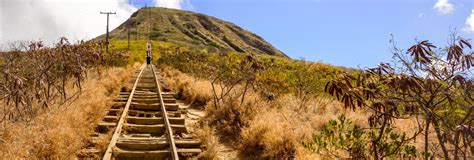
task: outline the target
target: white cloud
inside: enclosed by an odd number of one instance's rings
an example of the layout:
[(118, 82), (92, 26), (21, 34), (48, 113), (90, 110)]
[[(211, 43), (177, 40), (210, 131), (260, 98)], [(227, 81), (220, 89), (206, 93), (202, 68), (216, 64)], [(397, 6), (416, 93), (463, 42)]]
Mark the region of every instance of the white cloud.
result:
[(156, 0), (155, 2), (156, 6), (161, 7), (177, 9), (182, 9), (183, 0)]
[(155, 6), (160, 7), (176, 9), (181, 9), (179, 10), (186, 9), (193, 9), (193, 7), (190, 1), (191, 0), (154, 0)]
[(109, 11), (116, 12), (116, 15), (110, 15), (110, 24), (109, 29), (111, 30), (115, 28), (127, 19), (137, 8), (128, 4), (128, 0), (39, 0), (0, 0), (0, 44), (4, 45), (13, 41), (43, 40), (47, 45), (57, 41), (60, 37), (64, 36), (72, 40), (90, 39), (105, 33), (106, 20), (106, 16), (99, 14), (102, 11)]
[(438, 0), (433, 7), (435, 9), (439, 12), (438, 13), (443, 15), (452, 13), (454, 10), (454, 5), (448, 2), (450, 1), (446, 0)]
[(469, 33), (474, 33), (474, 8), (473, 10), (472, 8), (471, 13), (467, 19), (465, 25), (466, 26), (462, 29), (466, 32)]

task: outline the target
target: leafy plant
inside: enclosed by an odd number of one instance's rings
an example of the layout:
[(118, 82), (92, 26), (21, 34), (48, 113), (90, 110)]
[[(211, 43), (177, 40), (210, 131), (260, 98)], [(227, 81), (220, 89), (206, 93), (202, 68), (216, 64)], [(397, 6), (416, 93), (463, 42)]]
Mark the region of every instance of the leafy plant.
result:
[(348, 152), (352, 158), (361, 158), (365, 157), (364, 150), (365, 152), (365, 144), (364, 140), (366, 137), (365, 133), (361, 127), (357, 125), (352, 124), (352, 121), (346, 119), (345, 115), (343, 114), (338, 116), (337, 120), (331, 120), (321, 128), (321, 130), (318, 134), (314, 134), (312, 141), (303, 142), (303, 146), (314, 152), (325, 154), (331, 154), (331, 156), (338, 156), (337, 152), (341, 150)]
[(407, 51), (397, 48), (395, 43), (392, 39), (394, 63), (384, 63), (375, 68), (365, 69), (354, 75), (345, 74), (327, 83), (325, 90), (339, 100), (344, 103), (345, 107), (353, 109), (364, 108), (370, 109), (372, 114), (368, 120), (370, 127), (379, 129), (378, 133), (373, 133), (372, 150), (373, 158), (378, 159), (383, 157), (383, 150), (379, 144), (384, 142), (383, 134), (392, 126), (394, 119), (404, 119), (412, 117), (416, 118), (423, 117), (425, 124), (418, 123), (418, 129), (409, 139), (414, 138), (423, 132), (425, 142), (424, 151), (425, 159), (429, 159), (429, 131), (432, 124), (444, 158), (449, 159), (450, 155), (447, 144), (454, 146), (454, 150), (451, 154), (457, 160), (461, 154), (466, 159), (472, 152), (471, 140), (472, 128), (472, 123), (473, 119), (472, 112), (474, 108), (473, 90), (474, 86), (471, 69), (474, 65), (474, 57), (472, 52), (466, 51), (471, 48), (470, 41), (452, 34), (449, 46), (443, 49), (435, 50), (436, 46), (426, 40), (419, 42), (411, 47)]
[[(376, 140), (378, 137), (378, 131), (375, 129), (364, 129), (357, 125), (353, 124), (351, 120), (346, 119), (345, 115), (343, 114), (338, 116), (337, 120), (331, 120), (321, 128), (320, 132), (313, 135), (313, 140), (303, 142), (303, 146), (311, 151), (333, 157), (339, 157), (339, 152), (342, 151), (347, 152), (350, 158), (359, 159), (367, 159), (367, 152), (370, 153), (372, 148), (366, 146), (367, 142)], [(415, 156), (416, 152), (415, 147), (403, 144), (406, 139), (405, 134), (395, 133), (392, 128), (387, 128), (382, 135), (381, 139), (377, 145), (378, 153), (384, 156), (380, 158), (389, 157), (395, 155), (400, 155)]]

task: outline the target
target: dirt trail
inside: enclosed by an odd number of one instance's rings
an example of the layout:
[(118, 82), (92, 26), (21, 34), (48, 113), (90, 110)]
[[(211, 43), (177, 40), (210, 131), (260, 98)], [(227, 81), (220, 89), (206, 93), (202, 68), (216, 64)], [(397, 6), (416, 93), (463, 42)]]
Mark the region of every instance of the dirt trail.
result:
[[(180, 109), (186, 110), (187, 112), (185, 115), (186, 121), (186, 125), (190, 132), (191, 133), (195, 132), (196, 128), (198, 128), (199, 123), (198, 125), (199, 120), (200, 120), (206, 116), (206, 112), (201, 108), (199, 108), (193, 107), (183, 101), (179, 100), (177, 100), (178, 105), (179, 103)], [(225, 144), (220, 142), (217, 144), (218, 152), (218, 156), (217, 154), (218, 159), (223, 160), (228, 160), (232, 159), (233, 160), (237, 159), (241, 159), (238, 154), (238, 150), (232, 148), (229, 144)]]

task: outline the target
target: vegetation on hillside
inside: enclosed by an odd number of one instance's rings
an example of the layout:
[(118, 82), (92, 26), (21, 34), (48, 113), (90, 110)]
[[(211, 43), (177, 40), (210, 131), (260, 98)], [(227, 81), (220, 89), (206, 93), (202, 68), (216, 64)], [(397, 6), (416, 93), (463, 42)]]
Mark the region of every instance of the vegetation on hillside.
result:
[(304, 98), (311, 93), (323, 93), (323, 88), (326, 82), (331, 79), (337, 74), (341, 72), (350, 70), (345, 68), (332, 66), (327, 64), (308, 62), (300, 60), (292, 60), (273, 56), (234, 52), (218, 53), (212, 53), (207, 50), (194, 50), (184, 47), (173, 47), (171, 48), (161, 48), (160, 53), (160, 57), (157, 63), (167, 65), (194, 76), (204, 78), (210, 79), (214, 81), (220, 81), (233, 80), (237, 83), (247, 81), (252, 78), (252, 87), (258, 87), (260, 91), (265, 92), (265, 94), (273, 94), (277, 95), (289, 93), (297, 93), (299, 97)]
[[(200, 123), (201, 129), (198, 133), (204, 142), (206, 151), (202, 156), (204, 158), (215, 159), (216, 157), (225, 158), (233, 158), (220, 155), (220, 149), (218, 141), (232, 144), (241, 154), (244, 159), (277, 159), (292, 158), (296, 157), (306, 159), (310, 158), (315, 159), (306, 153), (300, 142), (309, 138), (316, 129), (326, 121), (336, 116), (337, 114), (345, 112), (340, 104), (330, 99), (326, 98), (316, 97), (308, 100), (304, 106), (301, 105), (301, 100), (293, 95), (288, 94), (280, 96), (273, 100), (269, 100), (253, 89), (248, 89), (242, 103), (242, 96), (245, 89), (245, 85), (237, 85), (232, 88), (228, 94), (221, 99), (221, 93), (223, 93), (220, 87), (215, 88), (216, 92), (214, 93), (211, 81), (207, 79), (190, 76), (168, 66), (161, 66), (160, 74), (167, 80), (166, 83), (167, 88), (177, 92), (178, 97), (187, 100), (197, 107), (203, 107), (207, 115)], [(356, 112), (352, 113), (346, 113), (350, 117), (354, 119), (361, 119), (361, 113)], [(216, 99), (218, 104), (214, 105)], [(218, 98), (214, 98), (217, 94)]]
[(159, 58), (159, 53), (160, 48), (169, 48), (177, 45), (174, 44), (165, 42), (158, 41), (136, 40), (132, 40), (129, 47), (128, 42), (127, 40), (112, 40), (109, 47), (112, 52), (118, 52), (127, 53), (127, 58), (126, 58), (122, 60), (131, 65), (132, 65), (138, 62), (139, 63), (144, 63), (146, 55), (146, 45), (144, 45), (148, 42), (151, 42), (153, 47), (152, 50), (153, 55), (155, 59)]
[[(125, 22), (110, 33), (111, 39), (118, 40), (127, 40), (130, 34), (130, 39), (138, 41), (145, 39), (149, 40), (167, 42), (190, 48), (205, 48), (216, 51), (232, 51), (272, 55), (282, 57), (287, 57), (286, 55), (257, 35), (241, 28), (232, 23), (223, 21), (213, 17), (197, 13), (172, 9), (162, 8), (142, 8), (137, 11)], [(96, 38), (96, 40), (101, 40), (105, 38), (105, 34)]]

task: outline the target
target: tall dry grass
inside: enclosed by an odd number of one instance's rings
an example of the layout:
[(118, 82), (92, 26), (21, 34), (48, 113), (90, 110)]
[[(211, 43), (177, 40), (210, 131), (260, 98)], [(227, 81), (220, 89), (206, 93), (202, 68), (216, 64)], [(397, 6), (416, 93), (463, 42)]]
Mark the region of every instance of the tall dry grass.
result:
[[(292, 95), (287, 95), (279, 97), (273, 101), (269, 101), (257, 92), (249, 92), (241, 105), (240, 98), (227, 99), (217, 107), (210, 101), (212, 97), (212, 87), (209, 81), (192, 77), (170, 67), (165, 66), (161, 66), (161, 73), (166, 79), (165, 85), (170, 89), (182, 95), (184, 99), (196, 106), (203, 107), (206, 112), (207, 116), (201, 120), (201, 126), (197, 133), (198, 137), (200, 137), (205, 147), (205, 152), (201, 157), (205, 159), (210, 159), (227, 158), (225, 157), (218, 157), (218, 147), (219, 143), (228, 143), (241, 153), (241, 157), (255, 159), (280, 159), (296, 157), (301, 158), (311, 157), (312, 155), (304, 150), (301, 144), (302, 140), (311, 138), (312, 134), (321, 126), (341, 113), (346, 113), (352, 118), (361, 123), (366, 117), (359, 113), (349, 112), (342, 108), (342, 105), (338, 102), (328, 98), (317, 97), (306, 102), (304, 106), (300, 106), (302, 102)], [(234, 92), (240, 92), (242, 87), (237, 86)]]
[(299, 145), (299, 141), (291, 123), (290, 123), (282, 118), (277, 110), (273, 110), (269, 111), (266, 111), (255, 117), (254, 121), (251, 121), (249, 126), (242, 129), (241, 138), (241, 144), (239, 147), (240, 152), (244, 154), (248, 157), (254, 159), (290, 159), (295, 158), (297, 153), (300, 148)]
[(177, 70), (167, 66), (159, 66), (160, 74), (165, 80), (165, 84), (162, 88), (167, 89), (177, 92), (177, 98), (185, 100), (193, 106), (203, 106), (207, 104), (207, 102), (211, 100), (212, 94), (212, 86), (208, 81), (187, 75)]
[[(83, 90), (78, 96), (76, 100), (65, 104), (55, 103), (46, 111), (39, 114), (28, 122), (5, 122), (0, 125), (0, 159), (73, 159), (77, 153), (86, 143), (89, 135), (93, 132), (94, 127), (106, 113), (109, 103), (113, 100), (120, 89), (127, 81), (133, 71), (131, 66), (127, 69), (121, 68), (112, 68), (102, 74), (100, 78), (95, 74), (92, 71), (84, 84)], [(72, 92), (78, 89), (70, 86), (67, 88)]]
[[(243, 104), (240, 103), (241, 98), (227, 99), (216, 108), (210, 100), (212, 99), (212, 87), (209, 81), (192, 77), (170, 67), (161, 66), (162, 75), (167, 79), (166, 84), (169, 89), (180, 92), (184, 99), (206, 111), (207, 116), (200, 121), (201, 125), (196, 134), (203, 141), (205, 152), (200, 157), (204, 159), (226, 159), (230, 158), (253, 159), (289, 159), (293, 158), (302, 159), (325, 159), (324, 155), (313, 153), (303, 147), (302, 142), (311, 140), (314, 134), (319, 132), (323, 125), (343, 114), (354, 123), (364, 128), (368, 128), (367, 120), (371, 111), (363, 110), (354, 110), (345, 109), (341, 103), (329, 97), (317, 96), (309, 99), (304, 102), (294, 95), (288, 94), (279, 96), (275, 100), (270, 101), (260, 94), (255, 92), (248, 93)], [(414, 131), (417, 122), (412, 119), (403, 120), (397, 121), (394, 129), (398, 131), (410, 133)], [(240, 152), (240, 157), (220, 157), (218, 146), (222, 146), (223, 143), (227, 144)], [(423, 143), (420, 137), (417, 141), (412, 142), (417, 148), (421, 149)], [(341, 157), (349, 157), (349, 153), (342, 151), (337, 153)], [(242, 87), (236, 87), (235, 92), (239, 92)]]
[[(200, 121), (201, 125), (195, 134), (201, 139), (204, 145), (204, 153), (200, 155), (202, 159), (221, 159), (230, 157), (219, 157), (219, 146), (223, 143), (230, 143), (233, 148), (240, 151), (242, 158), (265, 159), (278, 159), (295, 157), (304, 159), (311, 158), (318, 158), (319, 156), (309, 152), (302, 148), (301, 142), (310, 138), (322, 125), (335, 118), (340, 114), (344, 113), (356, 123), (364, 126), (367, 114), (360, 112), (354, 112), (344, 109), (340, 103), (329, 98), (320, 97), (316, 97), (307, 101), (304, 106), (301, 106), (301, 101), (293, 95), (288, 95), (282, 96), (273, 101), (269, 101), (256, 92), (248, 93), (244, 103), (240, 106), (240, 99), (227, 100), (216, 109), (210, 101), (212, 98), (212, 87), (210, 82), (206, 80), (193, 77), (167, 66), (160, 66), (160, 74), (164, 77), (165, 81), (164, 88), (177, 92), (178, 96), (194, 106), (206, 110), (207, 116)], [(242, 88), (237, 87), (236, 91)]]
[(196, 137), (200, 139), (203, 143), (203, 148), (204, 152), (203, 153), (199, 155), (199, 159), (211, 160), (218, 159), (219, 159), (219, 155), (218, 157), (219, 151), (219, 138), (216, 136), (214, 128), (208, 125), (201, 125), (201, 126), (196, 132)]

